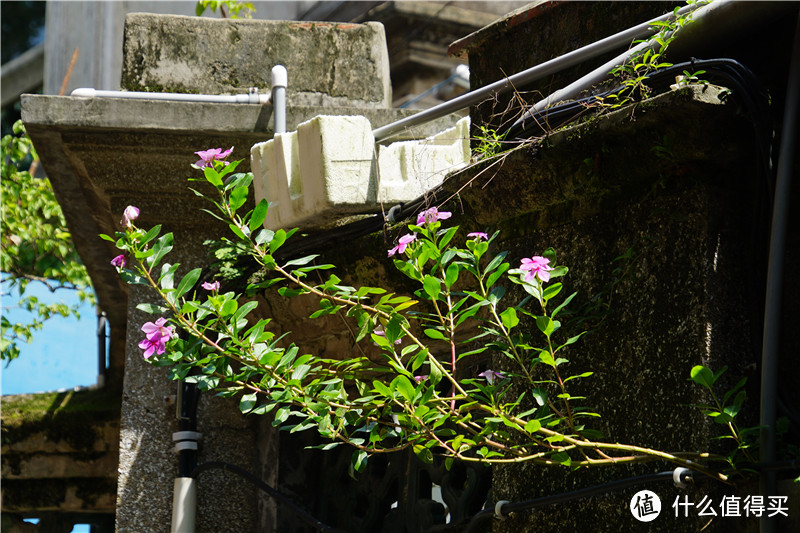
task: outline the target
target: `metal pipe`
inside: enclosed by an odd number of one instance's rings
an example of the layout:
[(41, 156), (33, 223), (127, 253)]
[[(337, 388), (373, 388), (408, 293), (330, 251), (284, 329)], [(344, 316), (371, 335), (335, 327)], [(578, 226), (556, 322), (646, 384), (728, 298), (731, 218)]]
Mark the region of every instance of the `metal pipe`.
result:
[(282, 65), (277, 65), (272, 68), (271, 74), (274, 126), (273, 130), (275, 134), (286, 132), (286, 88), (288, 84), (288, 76), (287, 69)]
[(197, 493), (196, 479), (191, 477), (179, 477), (174, 479), (173, 507), (171, 529), (171, 533), (195, 533)]
[(271, 99), (271, 94), (259, 94), (257, 88), (252, 87), (247, 94), (229, 95), (216, 95), (181, 93), (170, 93), (123, 91), (97, 90), (93, 88), (79, 88), (72, 91), (71, 96), (78, 97), (94, 98), (98, 97), (107, 98), (141, 99), (148, 100), (162, 100), (196, 102), (215, 103), (232, 103), (265, 104), (269, 103)]
[[(653, 49), (660, 45), (655, 42), (642, 42), (593, 70), (589, 73), (563, 88), (551, 94), (547, 97), (537, 102), (524, 114), (516, 120), (512, 128), (531, 118), (532, 114), (537, 113), (561, 101), (575, 99), (583, 92), (598, 84), (611, 78), (611, 71), (616, 67), (623, 64), (636, 54), (644, 53), (648, 49)], [(717, 13), (734, 5), (731, 0), (718, 0), (717, 2), (703, 6), (695, 14), (697, 21), (713, 12)], [(670, 38), (675, 32), (667, 32), (666, 37)]]
[[(623, 46), (629, 46), (632, 40), (651, 36), (658, 31), (650, 23), (672, 19), (675, 15), (671, 12), (580, 48), (473, 91), (401, 120), (373, 130), (376, 141), (383, 140), (405, 128), (433, 120), (478, 103), (490, 96), (540, 79)], [(696, 3), (682, 8), (677, 12), (679, 16), (693, 11), (699, 7)]]
[[(778, 364), (784, 259), (790, 200), (791, 183), (795, 152), (798, 146), (797, 129), (798, 101), (800, 103), (800, 15), (798, 15), (794, 41), (790, 59), (783, 122), (772, 215), (765, 304), (761, 370), (760, 446), (762, 463), (774, 463), (776, 454), (776, 419)], [(776, 477), (774, 472), (762, 471), (760, 478), (760, 493), (765, 496), (775, 495)], [(775, 521), (762, 516), (760, 520), (760, 533), (769, 533), (776, 530)]]
[(173, 439), (178, 457), (178, 473), (174, 483), (173, 506), (171, 533), (194, 533), (196, 516), (196, 482), (191, 474), (197, 466), (198, 446), (198, 441), (201, 436), (197, 431), (197, 406), (199, 398), (199, 392), (195, 383), (187, 383), (182, 380), (178, 384), (178, 396), (176, 402), (176, 417), (179, 422), (179, 431), (173, 434)]

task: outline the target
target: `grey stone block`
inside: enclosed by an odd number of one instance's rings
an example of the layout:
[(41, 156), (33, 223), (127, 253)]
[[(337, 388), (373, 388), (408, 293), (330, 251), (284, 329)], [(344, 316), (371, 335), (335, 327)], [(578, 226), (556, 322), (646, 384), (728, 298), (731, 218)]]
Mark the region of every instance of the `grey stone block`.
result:
[(388, 57), (384, 28), (380, 23), (371, 22), (360, 24), (217, 19), (135, 13), (126, 17), (123, 65), (121, 85), (123, 89), (139, 91), (226, 94), (244, 93), (250, 87), (269, 89), (271, 67), (281, 64), (287, 67), (289, 74), (288, 105), (339, 105), (372, 108), (388, 108), (391, 100)]

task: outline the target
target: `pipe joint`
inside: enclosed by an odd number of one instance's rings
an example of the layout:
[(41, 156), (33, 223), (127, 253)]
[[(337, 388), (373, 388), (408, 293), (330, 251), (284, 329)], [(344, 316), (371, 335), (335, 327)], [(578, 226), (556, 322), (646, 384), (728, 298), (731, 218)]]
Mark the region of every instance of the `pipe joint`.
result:
[(672, 478), (675, 485), (680, 488), (687, 488), (689, 484), (693, 482), (692, 473), (688, 468), (682, 467), (678, 467), (673, 470)]
[(501, 500), (496, 503), (495, 508), (494, 514), (495, 518), (501, 520), (505, 520), (509, 515), (503, 514), (503, 506), (512, 502), (505, 500)]
[(194, 431), (181, 431), (173, 433), (173, 442), (175, 442), (174, 450), (177, 454), (185, 450), (198, 450), (198, 442), (202, 436), (201, 433)]

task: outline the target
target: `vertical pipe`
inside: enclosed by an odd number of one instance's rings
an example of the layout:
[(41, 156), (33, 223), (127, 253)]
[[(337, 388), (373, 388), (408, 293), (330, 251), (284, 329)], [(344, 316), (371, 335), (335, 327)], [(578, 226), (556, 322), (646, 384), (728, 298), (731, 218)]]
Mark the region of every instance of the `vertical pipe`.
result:
[(197, 406), (199, 394), (196, 384), (179, 381), (178, 386), (177, 411), (176, 415), (179, 421), (179, 432), (173, 435), (178, 453), (178, 475), (174, 482), (173, 509), (171, 533), (195, 533), (196, 507), (196, 480), (190, 476), (197, 465), (197, 440), (200, 436), (197, 432)]
[[(776, 175), (775, 193), (772, 216), (765, 304), (761, 378), (760, 438), (761, 462), (767, 465), (776, 461), (776, 437), (775, 433), (780, 322), (782, 295), (783, 267), (790, 201), (791, 180), (794, 163), (794, 156), (798, 146), (797, 133), (798, 102), (800, 98), (800, 14), (798, 14), (795, 36), (790, 59), (779, 158)], [(760, 477), (760, 493), (765, 497), (776, 494), (776, 476), (774, 472), (764, 470)], [(760, 520), (760, 533), (770, 533), (776, 530), (775, 520), (768, 519), (765, 514)]]
[(286, 88), (288, 84), (288, 76), (287, 69), (281, 65), (277, 65), (271, 70), (272, 86), (272, 96), (274, 123), (274, 134), (286, 132)]
[(195, 533), (197, 489), (196, 486), (196, 479), (189, 477), (177, 477), (174, 482), (173, 507), (171, 533)]
[(98, 324), (97, 331), (98, 353), (98, 364), (97, 385), (100, 389), (105, 386), (107, 366), (106, 365), (107, 354), (106, 341), (107, 343), (106, 326), (107, 322), (106, 313), (98, 307), (97, 310), (97, 318)]

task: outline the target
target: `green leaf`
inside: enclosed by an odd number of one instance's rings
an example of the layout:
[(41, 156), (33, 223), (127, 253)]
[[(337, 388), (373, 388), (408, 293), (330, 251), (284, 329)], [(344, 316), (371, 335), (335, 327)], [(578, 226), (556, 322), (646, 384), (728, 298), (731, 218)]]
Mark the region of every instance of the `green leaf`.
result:
[(445, 284), (448, 289), (457, 281), (459, 275), (460, 269), (459, 265), (456, 263), (452, 263), (447, 267), (445, 275)]
[(146, 262), (152, 267), (155, 267), (165, 255), (171, 251), (173, 247), (173, 234), (170, 232), (160, 237), (155, 243), (153, 247), (153, 255), (146, 258)]
[(273, 254), (282, 246), (288, 237), (287, 233), (283, 229), (279, 229), (274, 233), (273, 237), (269, 243), (270, 253)]
[(508, 263), (502, 263), (498, 268), (498, 269), (491, 273), (488, 277), (486, 283), (486, 287), (488, 288), (492, 287), (495, 282), (507, 271), (509, 270), (510, 266)]
[(711, 390), (714, 382), (714, 375), (710, 369), (702, 365), (695, 365), (690, 372), (690, 379), (696, 383), (710, 390)]
[(530, 433), (534, 433), (541, 429), (541, 425), (540, 421), (536, 419), (532, 419), (526, 423), (524, 428), (526, 432)]
[(573, 298), (577, 295), (577, 292), (574, 292), (564, 300), (561, 304), (557, 306), (551, 314), (551, 318), (555, 318), (558, 313), (570, 303)]
[(432, 328), (424, 329), (424, 334), (428, 337), (432, 339), (439, 340), (447, 340), (444, 334), (440, 331)]
[(210, 167), (204, 167), (203, 171), (205, 176), (206, 180), (217, 188), (221, 188), (223, 185), (222, 179), (219, 174), (214, 168)]
[(141, 303), (137, 305), (137, 309), (145, 312), (151, 314), (164, 314), (167, 310), (165, 307), (148, 303)]
[(287, 262), (284, 266), (285, 270), (286, 268), (292, 266), (302, 266), (307, 264), (311, 262), (320, 255), (318, 254), (313, 254), (301, 258), (293, 259)]
[(251, 301), (243, 304), (234, 315), (231, 321), (235, 323), (240, 319), (244, 317), (259, 305), (257, 301)]
[(571, 459), (569, 455), (565, 452), (560, 452), (552, 455), (551, 458), (552, 460), (561, 464), (567, 467), (571, 465)]
[(148, 243), (160, 233), (161, 229), (161, 225), (155, 225), (139, 240), (139, 244), (143, 246)]
[(368, 459), (368, 453), (362, 450), (356, 450), (353, 454), (351, 461), (351, 465), (352, 469), (356, 472), (362, 472), (366, 467)]
[(427, 464), (433, 464), (433, 455), (430, 449), (424, 446), (417, 444), (413, 445), (413, 450), (416, 456), (423, 462)]
[(240, 186), (233, 189), (230, 195), (229, 204), (232, 212), (234, 213), (246, 202), (249, 190), (248, 191), (248, 187)]
[(228, 224), (230, 230), (240, 239), (243, 240), (247, 240), (247, 238), (243, 232), (242, 232), (238, 226), (232, 223)]
[(504, 326), (509, 331), (518, 325), (520, 321), (516, 313), (515, 308), (509, 307), (500, 314), (500, 317)]
[(540, 331), (548, 337), (555, 331), (557, 323), (553, 321), (550, 317), (544, 316), (538, 316), (536, 319), (536, 323)]
[(220, 316), (223, 317), (229, 316), (235, 313), (238, 308), (238, 301), (234, 299), (230, 299), (225, 301), (220, 312)]
[(240, 401), (240, 411), (245, 414), (249, 413), (255, 406), (257, 402), (257, 394), (255, 393), (243, 395)]
[(262, 199), (256, 206), (253, 212), (249, 221), (248, 226), (251, 231), (255, 231), (258, 227), (262, 226), (265, 220), (268, 213), (268, 209), (269, 203), (266, 199)]
[(553, 298), (560, 292), (563, 287), (562, 283), (555, 283), (544, 288), (542, 295), (545, 302), (546, 302)]
[(397, 375), (393, 380), (391, 384), (391, 388), (397, 390), (407, 401), (411, 402), (415, 395), (415, 391), (414, 387), (406, 376), (402, 375)]
[(183, 277), (180, 282), (176, 291), (175, 296), (177, 298), (181, 297), (191, 289), (195, 285), (198, 280), (202, 270), (201, 268), (197, 268), (192, 270)]
[(441, 286), (440, 281), (436, 278), (429, 275), (425, 275), (423, 279), (423, 288), (426, 294), (433, 300), (437, 300), (441, 291)]

